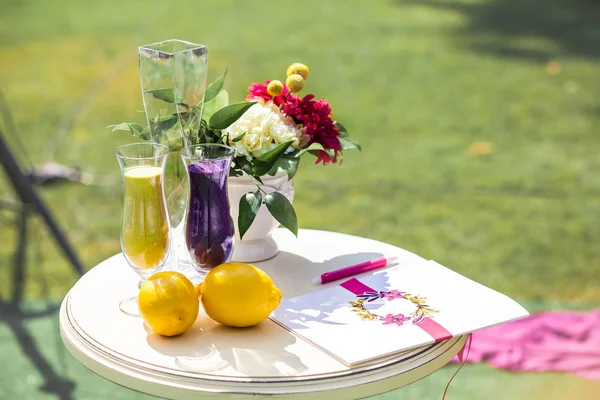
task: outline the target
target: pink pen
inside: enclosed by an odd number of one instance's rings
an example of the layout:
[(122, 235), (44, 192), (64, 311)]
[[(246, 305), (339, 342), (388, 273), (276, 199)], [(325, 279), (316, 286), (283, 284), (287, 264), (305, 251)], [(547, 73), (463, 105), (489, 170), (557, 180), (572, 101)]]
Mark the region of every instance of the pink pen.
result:
[(397, 257), (393, 256), (394, 257), (384, 257), (375, 259), (351, 266), (336, 270), (324, 273), (313, 280), (313, 284), (323, 284), (355, 275), (365, 272), (381, 268), (391, 264), (397, 260)]

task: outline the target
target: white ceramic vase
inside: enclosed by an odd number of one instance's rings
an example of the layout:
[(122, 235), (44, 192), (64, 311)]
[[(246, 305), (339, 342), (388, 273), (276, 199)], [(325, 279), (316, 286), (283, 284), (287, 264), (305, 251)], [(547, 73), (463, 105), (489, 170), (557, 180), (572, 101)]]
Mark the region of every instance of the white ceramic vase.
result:
[[(279, 251), (277, 244), (271, 235), (279, 225), (263, 203), (254, 221), (241, 240), (239, 234), (238, 219), (240, 198), (248, 192), (253, 192), (257, 190), (256, 185), (250, 177), (245, 175), (240, 177), (230, 177), (228, 181), (228, 194), (232, 217), (235, 227), (234, 249), (231, 261), (246, 262), (259, 262), (274, 257)], [(282, 171), (273, 176), (266, 175), (261, 178), (264, 184), (260, 187), (267, 193), (277, 191), (283, 194), (292, 204), (294, 195), (293, 182), (289, 181), (286, 173)]]

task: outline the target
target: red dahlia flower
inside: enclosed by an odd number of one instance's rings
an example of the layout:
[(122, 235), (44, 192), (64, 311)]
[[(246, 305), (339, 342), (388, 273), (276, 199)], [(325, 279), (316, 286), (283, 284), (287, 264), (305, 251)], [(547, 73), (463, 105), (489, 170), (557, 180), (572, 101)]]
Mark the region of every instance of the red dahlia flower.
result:
[(248, 88), (249, 94), (246, 98), (246, 101), (252, 101), (258, 98), (262, 98), (266, 101), (272, 100), (278, 107), (284, 102), (285, 96), (290, 92), (284, 82), (283, 85), (283, 91), (281, 95), (273, 97), (267, 91), (267, 86), (271, 80), (265, 80), (265, 85), (258, 83), (254, 83)]
[(271, 80), (265, 80), (265, 85), (258, 83), (254, 83), (248, 88), (249, 94), (245, 101), (250, 101), (261, 98), (267, 101), (272, 100), (275, 105), (282, 108), (283, 112), (288, 116), (293, 118), (298, 125), (304, 126), (304, 134), (309, 136), (308, 145), (315, 143), (321, 144), (326, 151), (320, 150), (316, 162), (326, 165), (331, 162), (336, 163), (338, 154), (342, 149), (338, 136), (340, 136), (338, 129), (331, 118), (331, 108), (326, 100), (313, 100), (315, 96), (311, 94), (307, 95), (302, 98), (296, 95), (288, 95), (289, 91), (284, 82), (283, 87), (283, 91), (281, 95), (275, 97), (270, 95), (267, 90), (267, 86)]
[(331, 114), (331, 108), (325, 99), (314, 101), (314, 95), (310, 94), (300, 98), (297, 96), (289, 96), (283, 106), (283, 110), (285, 114), (293, 118), (298, 124), (302, 124), (305, 127), (304, 134), (310, 137), (308, 144), (317, 143), (321, 144), (326, 150), (333, 150), (329, 152), (320, 150), (316, 162), (326, 165), (330, 162), (336, 163), (338, 153), (342, 148), (338, 137), (340, 133), (330, 116)]

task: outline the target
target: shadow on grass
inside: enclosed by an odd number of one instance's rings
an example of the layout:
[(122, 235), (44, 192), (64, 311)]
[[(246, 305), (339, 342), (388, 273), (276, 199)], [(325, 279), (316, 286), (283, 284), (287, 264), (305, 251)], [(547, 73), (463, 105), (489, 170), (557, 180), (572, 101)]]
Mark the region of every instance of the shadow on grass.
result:
[(426, 6), (456, 11), (466, 16), (465, 25), (456, 32), (467, 37), (471, 47), (476, 51), (499, 56), (520, 58), (538, 61), (545, 61), (554, 57), (565, 55), (594, 59), (600, 59), (600, 0), (491, 0), (487, 1), (431, 0), (397, 0), (397, 4), (408, 4)]
[[(25, 280), (25, 272), (28, 237), (27, 221), (29, 216), (28, 211), (21, 211), (15, 222), (18, 233), (18, 241), (13, 260), (13, 268), (12, 297), (9, 302), (0, 300), (0, 323), (5, 324), (10, 329), (21, 348), (23, 355), (27, 357), (40, 374), (44, 381), (41, 390), (47, 393), (54, 394), (61, 400), (72, 400), (75, 383), (58, 374), (40, 350), (31, 334), (25, 325), (27, 321), (52, 315), (57, 312), (59, 305), (50, 305), (39, 311), (31, 311), (24, 309), (21, 305)], [(64, 348), (58, 350), (64, 352)]]
[[(25, 281), (25, 270), (27, 263), (27, 251), (29, 240), (28, 220), (31, 216), (29, 210), (25, 207), (17, 211), (18, 215), (14, 222), (18, 234), (17, 245), (15, 249), (12, 265), (13, 274), (12, 285), (12, 295), (10, 301), (0, 300), (0, 323), (5, 324), (12, 332), (14, 337), (20, 346), (23, 355), (27, 357), (43, 379), (44, 383), (40, 389), (44, 392), (55, 395), (62, 400), (72, 400), (75, 387), (75, 383), (57, 373), (53, 367), (40, 350), (33, 337), (25, 325), (26, 321), (55, 315), (59, 308), (57, 304), (47, 305), (42, 311), (32, 311), (24, 309), (21, 304), (23, 296)], [(59, 351), (64, 353), (64, 347), (60, 347)]]
[(58, 305), (52, 305), (41, 311), (29, 312), (25, 310), (16, 302), (0, 302), (0, 323), (5, 323), (12, 331), (24, 354), (31, 362), (44, 380), (44, 384), (40, 389), (46, 393), (55, 394), (60, 400), (72, 400), (75, 383), (59, 375), (40, 351), (29, 331), (25, 328), (25, 322), (32, 319), (44, 317), (52, 315), (56, 313), (59, 307)]

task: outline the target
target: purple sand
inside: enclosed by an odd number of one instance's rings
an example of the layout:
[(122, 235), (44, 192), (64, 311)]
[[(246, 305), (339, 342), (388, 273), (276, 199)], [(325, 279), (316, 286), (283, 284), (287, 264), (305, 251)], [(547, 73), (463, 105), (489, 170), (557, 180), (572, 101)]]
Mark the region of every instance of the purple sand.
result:
[(231, 255), (234, 230), (233, 222), (230, 216), (230, 210), (227, 193), (227, 179), (230, 162), (229, 158), (211, 161), (202, 161), (188, 166), (190, 185), (190, 198), (186, 224), (186, 245), (195, 265), (205, 269), (210, 269), (228, 261)]

